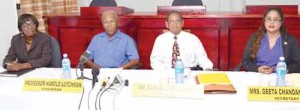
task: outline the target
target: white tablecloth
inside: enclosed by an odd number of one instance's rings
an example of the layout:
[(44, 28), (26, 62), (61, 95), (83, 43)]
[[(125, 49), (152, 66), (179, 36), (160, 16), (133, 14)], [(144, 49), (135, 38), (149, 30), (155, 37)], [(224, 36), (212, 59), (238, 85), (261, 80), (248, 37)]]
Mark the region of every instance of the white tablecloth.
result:
[[(295, 102), (280, 102), (258, 101), (247, 101), (247, 86), (269, 85), (273, 85), (275, 81), (275, 74), (265, 75), (259, 73), (247, 72), (226, 72), (234, 86), (237, 90), (237, 94), (205, 94), (203, 99), (187, 99), (173, 98), (151, 97), (135, 97), (131, 96), (130, 85), (135, 82), (149, 82), (154, 83), (169, 82), (161, 80), (165, 80), (165, 71), (143, 70), (132, 70), (110, 69), (104, 69), (100, 71), (99, 78), (104, 77), (109, 77), (113, 79), (114, 75), (120, 73), (123, 79), (129, 79), (129, 87), (124, 86), (119, 94), (114, 94), (110, 92), (104, 93), (101, 99), (101, 110), (157, 110), (166, 109), (170, 110), (174, 109), (179, 110), (300, 110), (300, 104)], [(19, 77), (0, 77), (0, 110), (77, 110), (81, 96), (81, 93), (44, 92), (26, 91), (22, 90), (25, 78), (61, 78), (62, 69), (52, 68), (40, 68)], [(91, 89), (91, 80), (85, 80), (84, 83), (85, 92), (81, 107), (81, 110), (88, 110), (87, 101), (88, 93)], [(96, 95), (100, 87), (98, 82), (91, 93), (90, 102), (90, 110), (95, 110), (94, 103)], [(186, 83), (190, 84), (194, 83), (193, 75), (200, 73), (205, 73), (200, 71), (192, 71), (189, 79), (186, 79)], [(84, 75), (91, 78), (91, 69), (85, 69)], [(72, 78), (76, 79), (75, 71), (73, 68), (72, 73)], [(1, 68), (0, 71), (4, 71)], [(115, 96), (115, 101), (113, 102)]]

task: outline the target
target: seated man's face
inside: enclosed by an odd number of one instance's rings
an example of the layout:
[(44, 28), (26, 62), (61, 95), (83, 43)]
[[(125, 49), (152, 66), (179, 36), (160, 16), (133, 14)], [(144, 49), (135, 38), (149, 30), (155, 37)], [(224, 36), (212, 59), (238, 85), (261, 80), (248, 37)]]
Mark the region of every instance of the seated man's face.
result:
[(116, 16), (112, 14), (105, 14), (107, 15), (103, 15), (102, 20), (103, 27), (105, 31), (109, 36), (113, 36), (116, 32), (118, 24), (118, 21)]
[(183, 21), (180, 17), (179, 15), (175, 14), (171, 14), (166, 22), (166, 26), (170, 31), (171, 32), (176, 35), (178, 35), (181, 31), (183, 25)]

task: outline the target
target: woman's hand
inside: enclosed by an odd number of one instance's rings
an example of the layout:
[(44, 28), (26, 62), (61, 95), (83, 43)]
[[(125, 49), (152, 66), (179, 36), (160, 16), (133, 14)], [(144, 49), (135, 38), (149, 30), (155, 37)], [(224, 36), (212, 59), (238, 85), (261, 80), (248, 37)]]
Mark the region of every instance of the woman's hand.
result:
[(7, 70), (10, 71), (18, 71), (24, 69), (31, 68), (31, 65), (28, 63), (18, 63), (14, 61), (15, 62), (8, 63), (7, 66)]
[(258, 69), (258, 72), (266, 74), (268, 74), (272, 73), (272, 69), (273, 70), (271, 67), (264, 65), (262, 67), (261, 65)]
[(17, 71), (21, 69), (19, 63), (13, 62), (9, 63), (7, 63), (7, 70), (10, 71)]

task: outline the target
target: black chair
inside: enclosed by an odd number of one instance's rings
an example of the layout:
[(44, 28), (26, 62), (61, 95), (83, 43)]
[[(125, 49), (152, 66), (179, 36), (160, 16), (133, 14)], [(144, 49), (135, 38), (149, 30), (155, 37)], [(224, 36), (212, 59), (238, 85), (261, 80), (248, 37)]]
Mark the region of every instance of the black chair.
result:
[(202, 0), (174, 0), (172, 4), (172, 6), (202, 6), (203, 5)]
[(116, 0), (94, 0), (90, 3), (90, 7), (104, 6), (117, 6), (117, 5), (115, 1)]
[(53, 67), (60, 68), (62, 66), (61, 61), (62, 60), (60, 46), (57, 40), (53, 37), (51, 37), (51, 41), (52, 53), (52, 58), (50, 63), (48, 67)]
[(244, 67), (242, 62), (236, 66), (233, 70), (234, 71), (246, 71), (245, 67)]
[[(139, 69), (142, 65), (142, 63), (140, 61), (139, 63), (131, 68), (132, 69)], [(137, 44), (135, 40), (133, 39), (136, 49), (137, 49)]]
[[(191, 70), (202, 70), (203, 72), (203, 68), (198, 65), (194, 67), (190, 67)], [(212, 68), (212, 71), (220, 71), (220, 69), (218, 68)]]

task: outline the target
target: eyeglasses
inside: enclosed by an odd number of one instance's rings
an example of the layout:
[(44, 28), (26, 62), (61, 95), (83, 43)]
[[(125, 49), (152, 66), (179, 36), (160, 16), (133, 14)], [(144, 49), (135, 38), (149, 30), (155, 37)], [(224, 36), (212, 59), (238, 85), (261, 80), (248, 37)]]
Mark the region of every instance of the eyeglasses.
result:
[(281, 22), (281, 19), (277, 18), (271, 19), (273, 18), (267, 18), (264, 20), (268, 23), (277, 23)]
[(104, 21), (101, 23), (106, 24), (113, 24), (118, 22), (114, 20), (109, 20), (111, 21)]
[(28, 23), (26, 23), (22, 24), (22, 28), (24, 28), (35, 27), (36, 25), (32, 22)]
[(175, 24), (180, 23), (183, 21), (179, 19), (180, 20), (168, 20), (168, 23), (177, 23)]

